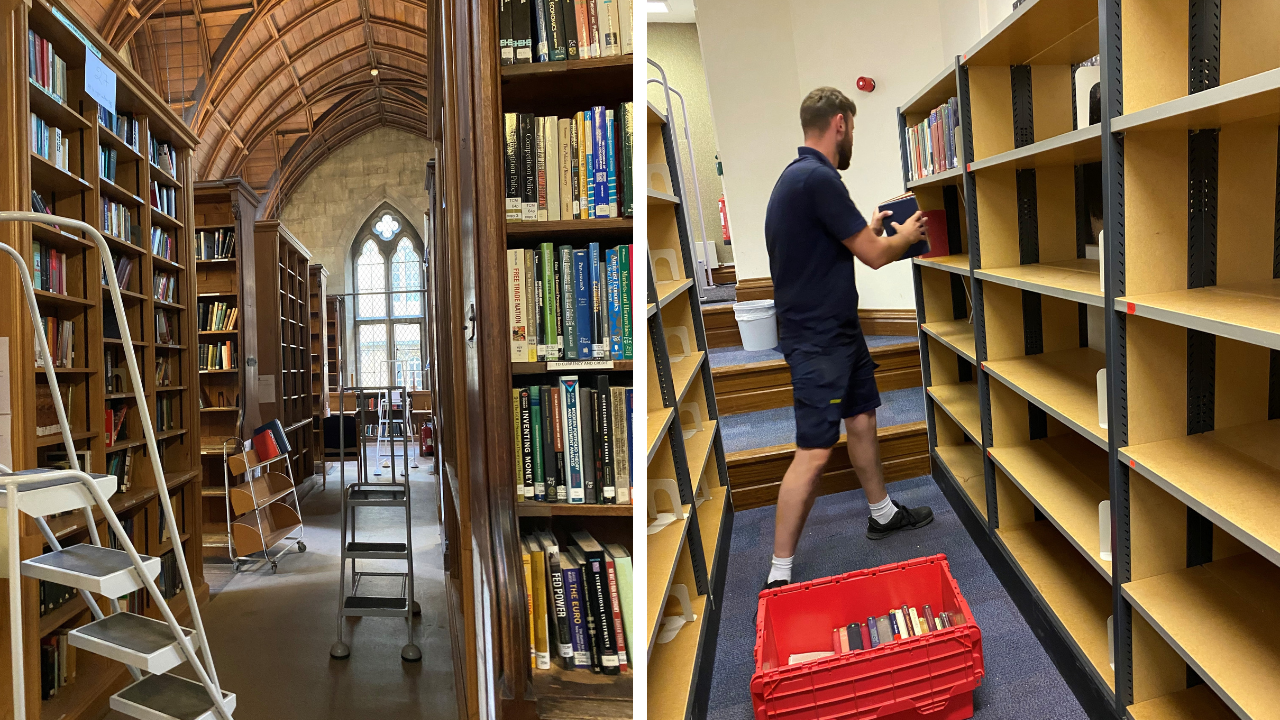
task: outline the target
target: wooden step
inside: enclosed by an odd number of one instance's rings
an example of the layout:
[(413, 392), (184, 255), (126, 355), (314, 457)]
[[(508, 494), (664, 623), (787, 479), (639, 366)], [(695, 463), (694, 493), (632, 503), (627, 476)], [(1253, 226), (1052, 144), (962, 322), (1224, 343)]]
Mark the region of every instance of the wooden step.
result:
[(735, 265), (731, 264), (725, 264), (713, 269), (712, 272), (712, 281), (717, 285), (735, 285), (737, 281)]
[[(719, 415), (727, 415), (790, 406), (793, 402), (790, 370), (785, 360), (781, 359), (715, 368), (712, 372)], [(880, 392), (922, 386), (922, 378), (918, 343), (912, 340), (900, 344), (871, 348), (872, 359), (881, 366), (876, 370), (877, 386)]]
[[(794, 443), (779, 445), (726, 454), (731, 492), (735, 511), (776, 504), (779, 485), (797, 449)], [(926, 426), (924, 421), (878, 428), (879, 447), (886, 480), (890, 482), (920, 476), (931, 472)], [(820, 482), (820, 496), (861, 487), (850, 463), (843, 435), (835, 446)]]
[(742, 345), (740, 334), (731, 302), (725, 304), (702, 307), (703, 319), (707, 340), (708, 348), (733, 347)]
[[(916, 319), (914, 310), (889, 310), (861, 309), (858, 318), (865, 335), (895, 335), (913, 338), (916, 334)], [(708, 347), (713, 348), (741, 346), (742, 342), (733, 309), (732, 303), (702, 307), (704, 325), (706, 330)]]

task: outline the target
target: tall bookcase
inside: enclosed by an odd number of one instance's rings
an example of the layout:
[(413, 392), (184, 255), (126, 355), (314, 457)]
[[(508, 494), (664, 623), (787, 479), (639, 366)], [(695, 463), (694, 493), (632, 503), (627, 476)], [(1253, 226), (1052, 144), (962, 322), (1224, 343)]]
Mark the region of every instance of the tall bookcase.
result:
[(233, 369), (200, 369), (199, 382), (201, 426), (200, 447), (203, 482), (201, 491), (205, 529), (203, 543), (205, 556), (226, 557), (228, 552), (227, 503), (222, 451), (224, 441), (231, 438), (247, 439), (250, 432), (262, 424), (257, 401), (256, 364), (246, 361), (257, 356), (257, 298), (252, 290), (256, 267), (253, 249), (254, 218), (260, 199), (240, 178), (195, 183), (193, 223), (198, 244), (203, 233), (231, 232), (230, 257), (205, 257), (197, 247), (196, 278), (198, 305), (225, 303), (239, 312), (233, 328), (217, 330), (196, 328), (201, 345), (233, 341), (239, 360)]
[[(36, 192), (52, 213), (104, 226), (102, 201), (116, 202), (129, 213), (128, 229), (116, 234), (104, 231), (113, 258), (133, 265), (123, 291), (125, 318), (117, 318), (106, 289), (98, 247), (84, 236), (49, 226), (7, 223), (0, 227), (0, 240), (18, 250), (32, 268), (35, 249), (64, 253), (57, 265), (65, 269), (65, 292), (36, 291), (42, 314), (74, 327), (70, 362), (57, 370), (77, 451), (88, 453), (88, 468), (100, 473), (124, 453), (132, 454), (127, 490), (119, 490), (110, 500), (142, 553), (160, 557), (181, 542), (198, 594), (207, 598), (199, 541), (201, 530), (197, 455), (199, 428), (195, 367), (195, 268), (192, 242), (191, 151), (197, 139), (144, 82), (120, 61), (108, 44), (61, 2), (6, 2), (0, 15), (0, 39), (5, 57), (15, 60), (0, 75), (0, 168), (0, 208), (30, 211)], [(38, 581), (22, 580), (27, 703), (32, 717), (87, 718), (100, 715), (110, 694), (126, 684), (123, 664), (82, 653), (76, 679), (46, 701), (41, 700), (41, 642), (62, 630), (84, 624), (92, 617), (80, 597), (42, 615)], [(35, 371), (34, 339), (15, 265), (6, 261), (0, 269), (1, 306), (0, 336), (8, 339), (9, 407), (0, 409), (5, 434), (4, 461), (21, 470), (50, 462), (49, 453), (62, 451), (60, 434), (38, 435), (37, 387), (46, 386), (43, 374)], [(158, 494), (161, 483), (152, 475), (133, 394), (123, 367), (126, 351), (137, 357), (165, 471), (163, 484), (180, 516), (180, 538), (162, 536)], [(136, 117), (135, 144), (98, 123), (99, 105), (84, 89), (86, 54), (96, 55), (114, 75), (115, 112)], [(48, 42), (67, 67), (64, 97), (60, 100), (28, 77), (28, 30)], [(67, 138), (67, 170), (35, 153), (32, 112)], [(80, 513), (53, 518), (49, 525), (65, 546), (87, 541), (88, 529)], [(21, 521), (21, 555), (24, 560), (45, 552), (43, 540), (30, 518)], [(163, 213), (150, 202), (152, 182), (174, 190), (173, 214)], [(173, 146), (173, 173), (151, 161), (153, 141)], [(113, 443), (106, 412), (126, 418)], [(109, 181), (101, 149), (115, 152), (115, 177)], [(128, 323), (134, 347), (123, 347), (117, 324)], [(183, 595), (172, 600), (178, 618), (190, 617)], [(159, 612), (146, 597), (137, 610), (156, 618)], [(8, 683), (0, 691), (0, 707), (12, 705)], [(158, 375), (157, 364), (168, 364), (167, 379)], [(167, 332), (161, 336), (157, 316), (164, 316)], [(105, 522), (98, 522), (102, 539), (108, 538)], [(0, 663), (8, 678), (8, 655)], [(153, 229), (163, 240), (153, 246)], [(7, 613), (2, 635), (8, 636)]]
[(311, 407), (316, 420), (313, 427), (313, 462), (320, 462), (323, 449), (323, 427), (318, 419), (330, 416), (329, 393), (334, 386), (330, 384), (329, 345), (330, 340), (329, 306), (326, 301), (328, 272), (322, 265), (313, 264), (308, 266), (308, 289), (311, 379)]
[[(507, 65), (500, 68), (500, 113), (529, 113), (567, 117), (600, 104), (615, 110), (620, 103), (632, 100), (632, 54), (583, 60)], [(554, 658), (550, 670), (531, 670), (529, 699), (534, 702), (537, 715), (557, 716), (561, 713), (603, 712), (611, 716), (630, 717), (636, 649), (628, 647), (629, 670), (618, 675), (597, 675), (586, 669), (566, 669)], [(540, 530), (549, 530), (566, 546), (574, 530), (588, 530), (600, 543), (621, 543), (634, 557), (631, 504), (590, 504), (544, 503), (528, 500), (512, 502), (515, 516), (506, 521), (516, 538)], [(543, 241), (585, 250), (591, 242), (599, 243), (602, 251), (632, 242), (632, 217), (505, 223), (505, 248), (536, 249)], [(607, 362), (562, 363), (551, 369), (546, 362), (510, 362), (510, 388), (557, 384), (561, 376), (576, 375), (590, 386), (604, 373), (612, 386), (632, 386), (633, 361), (616, 360)], [(518, 495), (519, 456), (515, 455), (509, 468), (495, 471), (495, 476), (512, 478), (512, 496)], [(523, 637), (530, 637), (527, 617), (523, 613), (510, 620)], [(515, 578), (522, 599), (530, 593), (522, 576)], [(529, 645), (510, 649), (527, 655)], [(512, 560), (518, 571), (522, 560), (518, 553)], [(506, 266), (492, 269), (506, 277)], [(510, 429), (513, 418), (509, 413), (504, 426)], [(509, 402), (502, 412), (512, 413)], [(501, 155), (494, 160), (502, 167)]]
[[(1280, 536), (1273, 527), (1280, 465), (1270, 448), (1280, 436), (1280, 300), (1280, 236), (1277, 232), (1277, 141), (1280, 122), (1280, 6), (1244, 0), (1151, 4), (1130, 0), (1039, 0), (1026, 3), (900, 110), (907, 124), (920, 96), (950, 92), (960, 99), (965, 171), (952, 180), (964, 188), (968, 256), (917, 261), (914, 270), (922, 341), (931, 345), (923, 364), (935, 477), (1090, 714), (1138, 719), (1270, 717), (1280, 699), (1280, 634), (1255, 622), (1280, 588)], [(948, 275), (972, 283), (974, 388), (953, 373), (960, 344), (943, 337), (961, 308)], [(1101, 50), (1101, 123), (1078, 128), (1071, 69)], [(1090, 241), (1087, 172), (1100, 172), (1104, 228), (1101, 262), (1085, 258)], [(1106, 369), (1101, 393), (1095, 374)]]
[[(314, 446), (312, 388), (310, 292), (308, 286), (310, 252), (279, 221), (260, 221), (255, 224), (256, 282), (258, 305), (266, 315), (278, 310), (279, 322), (265, 321), (258, 322), (258, 349), (259, 405), (264, 423), (274, 419), (279, 420), (293, 449), (290, 459), (296, 483), (300, 483), (312, 475), (316, 456)], [(269, 384), (272, 391), (270, 397), (265, 393)]]
[(671, 187), (654, 187), (653, 180), (666, 178), (651, 172), (647, 190), (649, 282), (646, 310), (649, 333), (647, 420), (647, 469), (650, 524), (647, 539), (647, 606), (648, 698), (650, 718), (704, 717), (707, 710), (732, 528), (733, 509), (702, 315), (691, 248), (688, 216), (683, 206), (683, 179), (677, 160), (677, 140), (664, 112), (650, 104), (647, 111), (647, 165), (666, 164)]

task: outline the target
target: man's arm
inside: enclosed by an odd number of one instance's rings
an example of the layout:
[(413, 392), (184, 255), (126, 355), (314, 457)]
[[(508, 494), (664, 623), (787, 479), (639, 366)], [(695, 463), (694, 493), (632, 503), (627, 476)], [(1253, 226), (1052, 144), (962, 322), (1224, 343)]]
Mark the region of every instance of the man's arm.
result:
[(845, 246), (860, 260), (871, 269), (878, 269), (899, 259), (910, 246), (925, 238), (925, 219), (922, 213), (918, 211), (904, 223), (892, 223), (898, 233), (892, 236), (879, 236), (876, 231), (881, 226), (883, 218), (889, 213), (876, 213), (872, 224), (864, 227), (858, 232), (842, 241)]

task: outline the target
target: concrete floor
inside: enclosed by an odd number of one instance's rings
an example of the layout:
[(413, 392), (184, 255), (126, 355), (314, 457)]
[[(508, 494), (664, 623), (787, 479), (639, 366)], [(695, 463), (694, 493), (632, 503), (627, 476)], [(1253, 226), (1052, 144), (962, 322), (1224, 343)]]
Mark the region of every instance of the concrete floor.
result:
[[(292, 550), (280, 559), (278, 573), (273, 575), (269, 564), (231, 575), (228, 565), (206, 564), (206, 575), (214, 595), (202, 612), (222, 687), (237, 694), (236, 720), (380, 720), (457, 718), (450, 639), (447, 625), (438, 509), (440, 489), (430, 460), (409, 473), (412, 486), (415, 595), (423, 611), (415, 621), (414, 636), (424, 658), (415, 664), (401, 661), (400, 652), (407, 639), (404, 620), (395, 618), (354, 618), (346, 620), (346, 640), (352, 651), (346, 660), (331, 660), (328, 650), (336, 638), (341, 509), (337, 465), (331, 466), (326, 490), (315, 489), (302, 503), (307, 552), (299, 554)], [(360, 539), (393, 541), (403, 539), (403, 510), (395, 508), (359, 508)], [(363, 570), (396, 569), (404, 563), (361, 561)], [(355, 463), (347, 463), (348, 480), (353, 479)], [(125, 716), (108, 712), (109, 720), (124, 720)], [(380, 594), (362, 586), (361, 594)]]

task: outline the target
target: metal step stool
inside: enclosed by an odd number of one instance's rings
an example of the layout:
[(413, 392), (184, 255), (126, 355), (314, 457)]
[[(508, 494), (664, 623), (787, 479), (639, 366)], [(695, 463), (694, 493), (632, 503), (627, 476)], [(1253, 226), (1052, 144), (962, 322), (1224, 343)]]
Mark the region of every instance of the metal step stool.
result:
[[(7, 557), (0, 576), (8, 580), (13, 718), (27, 718), (21, 582), (12, 581), (21, 575), (78, 589), (95, 621), (69, 632), (70, 645), (124, 663), (135, 682), (110, 698), (111, 708), (140, 720), (231, 720), (236, 696), (220, 689), (181, 543), (172, 544), (194, 628), (181, 628), (155, 582), (161, 566), (160, 559), (139, 554), (108, 501), (118, 486), (115, 476), (90, 474), (81, 470), (48, 346), (29, 271), (19, 252), (0, 242), (0, 250), (17, 263), (35, 335), (35, 347), (51, 393), (70, 469), (34, 469), (17, 471), (0, 465), (0, 505), (5, 511), (0, 549)], [(164, 474), (135, 353), (124, 354), (168, 532), (179, 538), (179, 530), (167, 489), (162, 487)], [(77, 220), (30, 212), (0, 212), (0, 222), (29, 222), (63, 226), (85, 232), (98, 247), (117, 317), (126, 316), (108, 245), (93, 226)], [(84, 514), (90, 542), (63, 548), (45, 520), (46, 516), (78, 510)], [(21, 559), (20, 530), (22, 513), (33, 518), (51, 551), (27, 560)], [(145, 588), (164, 618), (163, 622), (120, 611), (118, 597)], [(102, 547), (93, 510), (100, 509), (121, 549)], [(185, 662), (190, 664), (200, 682), (164, 674)], [(123, 347), (134, 346), (127, 322), (120, 325)], [(93, 594), (108, 597), (111, 614), (104, 614)]]

